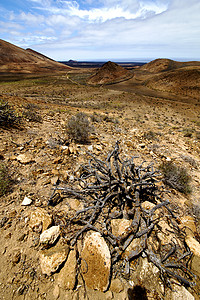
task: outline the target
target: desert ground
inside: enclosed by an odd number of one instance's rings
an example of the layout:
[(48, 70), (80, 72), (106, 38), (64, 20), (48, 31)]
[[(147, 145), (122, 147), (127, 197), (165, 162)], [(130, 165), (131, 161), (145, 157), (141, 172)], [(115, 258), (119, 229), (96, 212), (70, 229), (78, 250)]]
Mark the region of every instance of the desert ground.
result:
[[(140, 290), (137, 295), (131, 287), (136, 281), (136, 287), (140, 285), (138, 274), (134, 279), (126, 279), (122, 274), (115, 278), (106, 292), (91, 291), (87, 293), (84, 289), (84, 282), (75, 282), (71, 289), (64, 289), (58, 271), (48, 275), (44, 274), (41, 269), (39, 256), (41, 249), (40, 238), (41, 228), (33, 229), (31, 217), (34, 211), (43, 210), (52, 217), (65, 209), (67, 204), (65, 199), (53, 207), (48, 205), (53, 186), (59, 180), (62, 185), (66, 185), (76, 177), (81, 164), (88, 162), (87, 150), (103, 160), (119, 140), (121, 154), (127, 157), (138, 156), (139, 161), (153, 162), (156, 169), (164, 162), (170, 161), (186, 169), (191, 178), (191, 192), (187, 194), (182, 193), (171, 187), (165, 187), (169, 191), (167, 195), (180, 221), (185, 218), (191, 221), (193, 228), (193, 238), (200, 243), (200, 175), (199, 171), (200, 161), (200, 103), (198, 97), (161, 89), (157, 91), (148, 84), (143, 85), (152, 75), (143, 71), (135, 71), (135, 76), (128, 80), (116, 84), (92, 86), (87, 84), (87, 80), (95, 71), (91, 69), (78, 70), (67, 70), (63, 73), (31, 75), (5, 74), (0, 77), (0, 98), (9, 105), (20, 119), (19, 125), (11, 126), (0, 126), (0, 163), (6, 166), (12, 179), (8, 192), (1, 196), (0, 211), (0, 265), (0, 299), (45, 299), (49, 300), (58, 299), (173, 299), (168, 293), (169, 287), (166, 288), (166, 293), (152, 292), (151, 285), (146, 284), (144, 296)], [(87, 143), (75, 143), (68, 134), (66, 126), (71, 117), (82, 111), (87, 115), (92, 129)], [(187, 299), (199, 299), (199, 282), (200, 267), (196, 267), (196, 286), (187, 288), (190, 293)], [(32, 200), (31, 205), (21, 205), (26, 196)], [(81, 203), (73, 202), (72, 210), (76, 210)], [(54, 217), (54, 226), (58, 224)], [(129, 283), (129, 293), (126, 292)], [(61, 237), (58, 243), (62, 243)]]

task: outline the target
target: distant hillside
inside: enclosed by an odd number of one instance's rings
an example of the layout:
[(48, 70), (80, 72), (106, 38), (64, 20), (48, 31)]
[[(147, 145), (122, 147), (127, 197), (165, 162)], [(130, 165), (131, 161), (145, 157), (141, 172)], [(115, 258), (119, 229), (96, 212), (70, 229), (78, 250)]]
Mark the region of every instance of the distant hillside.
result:
[(189, 67), (181, 68), (166, 72), (158, 74), (154, 76), (146, 82), (146, 85), (152, 89), (161, 91), (168, 92), (181, 95), (188, 96), (195, 98), (200, 100), (200, 67), (196, 66), (197, 67), (193, 67)]
[(98, 69), (97, 72), (88, 79), (88, 84), (95, 85), (110, 84), (126, 80), (131, 78), (133, 75), (131, 72), (127, 70), (115, 63), (110, 61), (108, 61), (108, 62)]
[(146, 64), (139, 69), (144, 70), (152, 73), (156, 73), (168, 71), (186, 67), (195, 66), (193, 67), (199, 66), (200, 68), (200, 62), (198, 61), (180, 62), (168, 59), (156, 59)]
[(3, 40), (0, 40), (0, 73), (41, 73), (56, 72), (65, 71), (72, 68), (57, 62), (31, 49), (25, 50), (19, 47), (7, 42)]

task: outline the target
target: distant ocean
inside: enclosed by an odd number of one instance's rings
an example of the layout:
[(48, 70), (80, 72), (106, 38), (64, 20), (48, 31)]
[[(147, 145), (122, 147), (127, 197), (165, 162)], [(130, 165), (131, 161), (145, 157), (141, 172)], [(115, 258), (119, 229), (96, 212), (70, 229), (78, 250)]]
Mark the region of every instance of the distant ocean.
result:
[[(108, 61), (80, 61), (70, 60), (68, 61), (59, 61), (59, 62), (72, 67), (87, 68), (96, 68), (100, 67)], [(128, 61), (116, 61), (112, 60), (112, 62), (114, 62), (124, 67), (129, 67), (141, 66), (149, 62), (151, 60), (146, 61), (142, 60)]]

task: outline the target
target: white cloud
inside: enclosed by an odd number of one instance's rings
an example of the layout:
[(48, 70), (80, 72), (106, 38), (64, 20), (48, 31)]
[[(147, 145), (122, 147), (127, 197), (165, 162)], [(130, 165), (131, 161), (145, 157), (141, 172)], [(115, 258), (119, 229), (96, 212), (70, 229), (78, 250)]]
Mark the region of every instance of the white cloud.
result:
[[(25, 45), (33, 48), (55, 59), (66, 60), (70, 58), (79, 59), (111, 58), (162, 57), (198, 57), (200, 45), (200, 19), (199, 21), (200, 4), (200, 0), (181, 0), (158, 0), (84, 0), (76, 1), (30, 0), (33, 6), (31, 11), (18, 13), (14, 12), (10, 12), (10, 21), (1, 23), (1, 33), (8, 32), (4, 35), (11, 40), (16, 41), (16, 36), (13, 32), (15, 31), (19, 33), (17, 39), (18, 45)], [(37, 6), (37, 10), (33, 9)]]

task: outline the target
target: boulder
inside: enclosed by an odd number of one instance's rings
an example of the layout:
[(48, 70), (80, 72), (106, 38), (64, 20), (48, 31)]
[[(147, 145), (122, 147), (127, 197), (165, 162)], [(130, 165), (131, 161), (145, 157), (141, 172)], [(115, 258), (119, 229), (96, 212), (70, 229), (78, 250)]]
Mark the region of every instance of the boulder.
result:
[(62, 289), (71, 290), (74, 288), (76, 280), (77, 262), (76, 256), (76, 252), (75, 250), (71, 250), (69, 254), (64, 266), (60, 272), (58, 276), (58, 280), (57, 281), (58, 284)]
[(83, 248), (81, 255), (82, 262), (81, 263), (81, 267), (83, 278), (87, 287), (93, 289), (93, 290), (106, 291), (108, 287), (110, 278), (111, 261), (111, 257), (109, 249), (105, 241), (101, 235), (97, 232), (90, 232), (85, 238)]
[(58, 237), (59, 237), (60, 233), (60, 226), (53, 226), (48, 229), (47, 229), (44, 231), (43, 232), (40, 236), (40, 243), (48, 245), (50, 245), (54, 244)]
[(57, 271), (60, 266), (67, 258), (69, 251), (69, 247), (67, 246), (63, 247), (59, 246), (56, 246), (47, 250), (44, 250), (40, 252), (40, 261), (41, 269), (43, 274), (47, 274), (49, 276), (53, 273)]

